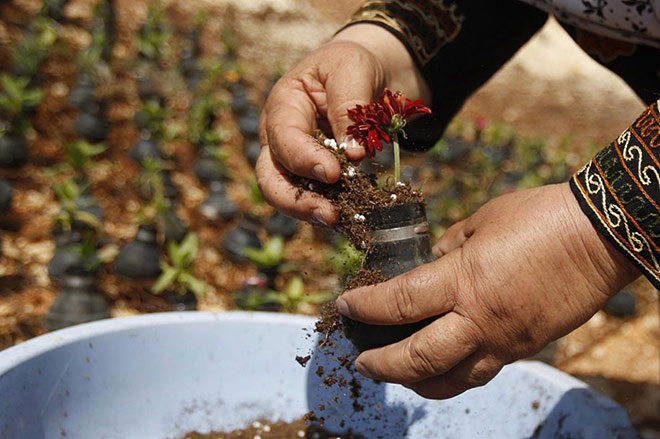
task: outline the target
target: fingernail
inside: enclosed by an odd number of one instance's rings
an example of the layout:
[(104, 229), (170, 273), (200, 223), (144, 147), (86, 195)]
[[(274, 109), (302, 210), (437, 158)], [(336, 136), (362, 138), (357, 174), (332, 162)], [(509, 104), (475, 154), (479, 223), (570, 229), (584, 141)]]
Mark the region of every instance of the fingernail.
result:
[(364, 148), (351, 136), (347, 136), (344, 140), (344, 142), (347, 146), (347, 150), (351, 151), (351, 152), (363, 150)]
[(340, 297), (336, 301), (336, 305), (340, 313), (348, 317), (350, 317), (350, 309), (347, 303), (344, 299)]
[(356, 371), (367, 378), (372, 378), (372, 377), (369, 373), (369, 372), (363, 364), (359, 362), (357, 362), (356, 361), (355, 366)]
[(328, 226), (328, 224), (325, 220), (322, 214), (320, 209), (317, 208), (312, 211), (312, 216), (315, 221), (325, 226)]
[(326, 183), (328, 182), (326, 173), (323, 165), (319, 164), (318, 164), (313, 167), (312, 172), (313, 177), (317, 180)]

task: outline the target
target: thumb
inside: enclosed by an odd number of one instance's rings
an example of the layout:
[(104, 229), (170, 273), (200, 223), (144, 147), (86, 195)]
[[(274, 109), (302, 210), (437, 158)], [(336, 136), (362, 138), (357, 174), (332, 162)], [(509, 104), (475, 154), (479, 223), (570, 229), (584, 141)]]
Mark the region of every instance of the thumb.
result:
[[(378, 91), (378, 77), (377, 70), (369, 61), (359, 60), (357, 62), (345, 63), (329, 76), (325, 85), (327, 94), (327, 117), (334, 135), (338, 142), (345, 142), (347, 147), (346, 154), (350, 160), (362, 160), (366, 155), (366, 149), (354, 139), (346, 134), (348, 127), (354, 123), (348, 115), (348, 110), (358, 105), (366, 105), (370, 103)], [(354, 66), (346, 69), (345, 65)]]

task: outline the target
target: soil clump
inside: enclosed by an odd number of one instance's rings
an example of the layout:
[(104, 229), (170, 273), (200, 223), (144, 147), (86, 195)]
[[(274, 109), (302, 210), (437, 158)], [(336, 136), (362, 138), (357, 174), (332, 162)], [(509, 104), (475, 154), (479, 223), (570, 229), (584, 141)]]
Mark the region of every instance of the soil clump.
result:
[(253, 439), (258, 437), (262, 439), (298, 439), (302, 438), (317, 439), (358, 439), (362, 438), (351, 433), (337, 435), (329, 433), (321, 428), (313, 426), (308, 426), (308, 416), (307, 416), (291, 423), (280, 422), (272, 423), (264, 421), (255, 421), (250, 427), (226, 433), (217, 433), (203, 434), (195, 432), (189, 433), (181, 439)]

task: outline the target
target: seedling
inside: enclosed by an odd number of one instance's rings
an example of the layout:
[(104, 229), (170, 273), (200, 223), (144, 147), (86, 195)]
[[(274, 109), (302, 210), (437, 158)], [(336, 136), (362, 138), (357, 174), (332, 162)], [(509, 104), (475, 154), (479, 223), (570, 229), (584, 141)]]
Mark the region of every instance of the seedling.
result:
[(300, 305), (304, 303), (311, 304), (321, 304), (333, 299), (336, 295), (325, 292), (305, 293), (304, 282), (300, 276), (293, 276), (287, 283), (283, 291), (276, 294), (275, 299), (287, 312), (297, 312)]
[(180, 244), (173, 241), (168, 242), (168, 253), (169, 263), (165, 262), (161, 263), (162, 273), (152, 288), (153, 294), (160, 294), (167, 290), (175, 292), (183, 296), (190, 291), (194, 293), (196, 297), (202, 297), (208, 285), (205, 282), (195, 277), (191, 270), (191, 265), (197, 254), (198, 250), (198, 239), (196, 233), (189, 233)]
[(349, 240), (344, 237), (340, 237), (332, 249), (326, 251), (324, 255), (324, 263), (335, 274), (342, 278), (355, 274), (360, 268), (364, 255), (351, 244)]
[(78, 201), (85, 191), (85, 186), (80, 186), (71, 178), (61, 182), (57, 182), (53, 184), (53, 189), (60, 204), (61, 208), (56, 217), (56, 222), (65, 232), (71, 232), (75, 222), (80, 222), (95, 230), (100, 230), (101, 225), (97, 217), (83, 209), (91, 207), (94, 204), (82, 205)]
[(30, 79), (36, 74), (40, 66), (45, 60), (58, 37), (54, 22), (46, 16), (40, 16), (32, 20), (23, 38), (11, 53), (12, 67), (15, 72)]
[(171, 117), (171, 111), (167, 108), (163, 106), (156, 100), (148, 100), (136, 114), (135, 121), (139, 127), (150, 132), (152, 137), (157, 140), (163, 140), (168, 141), (174, 139), (178, 133), (178, 128), (174, 125), (169, 125), (165, 122)]
[(153, 222), (158, 214), (166, 210), (171, 206), (165, 196), (165, 190), (162, 178), (163, 164), (161, 160), (153, 158), (147, 158), (143, 163), (144, 172), (140, 179), (140, 184), (147, 184), (151, 188), (152, 194), (151, 199), (138, 213), (141, 223), (149, 222)]
[(191, 143), (197, 148), (207, 145), (216, 145), (225, 140), (227, 133), (223, 131), (217, 131), (210, 129), (217, 111), (225, 106), (225, 103), (211, 94), (204, 92), (202, 93), (196, 93), (195, 97), (191, 106), (187, 120), (188, 137)]
[(76, 140), (78, 141), (66, 142), (64, 145), (64, 149), (67, 155), (67, 161), (72, 168), (81, 175), (85, 174), (92, 164), (92, 159), (107, 150), (107, 145), (100, 143), (95, 145), (83, 140)]
[(138, 46), (140, 55), (145, 58), (155, 62), (160, 63), (164, 58), (166, 53), (167, 45), (170, 39), (171, 33), (170, 27), (166, 25), (164, 11), (159, 0), (152, 0), (150, 4), (148, 15), (146, 21), (141, 28), (138, 37)]
[(90, 30), (91, 38), (91, 43), (81, 51), (78, 56), (78, 62), (79, 72), (86, 74), (94, 78), (98, 78), (99, 74), (99, 66), (101, 66), (104, 61), (104, 56), (107, 51), (110, 44), (109, 38), (103, 26), (99, 25), (100, 26), (95, 26)]
[(11, 131), (22, 138), (32, 128), (28, 119), (27, 111), (39, 105), (43, 97), (43, 92), (38, 89), (27, 87), (30, 81), (28, 78), (14, 77), (3, 73), (0, 77), (0, 107), (3, 116), (12, 124)]
[(300, 305), (305, 303), (310, 304), (321, 304), (333, 299), (336, 295), (324, 292), (309, 293), (305, 294), (304, 283), (300, 276), (293, 276), (287, 283), (282, 291), (277, 291), (260, 287), (249, 287), (234, 294), (239, 309), (253, 311), (267, 309), (271, 310), (280, 308), (288, 312), (294, 313), (299, 311)]
[(257, 266), (259, 269), (271, 271), (276, 269), (281, 265), (284, 258), (284, 239), (280, 236), (273, 236), (265, 243), (261, 249), (251, 247), (247, 247), (243, 249), (244, 256)]
[(103, 261), (97, 254), (97, 250), (99, 246), (98, 240), (93, 232), (89, 231), (85, 231), (80, 243), (75, 244), (74, 251), (78, 252), (81, 258), (84, 269), (89, 272), (94, 272), (100, 265)]

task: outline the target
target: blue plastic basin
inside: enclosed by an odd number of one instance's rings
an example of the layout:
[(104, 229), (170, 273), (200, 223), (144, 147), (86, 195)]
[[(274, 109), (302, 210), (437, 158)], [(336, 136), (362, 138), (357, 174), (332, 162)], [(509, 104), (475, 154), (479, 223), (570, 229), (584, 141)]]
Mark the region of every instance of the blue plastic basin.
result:
[[(400, 386), (361, 380), (366, 410), (355, 413), (345, 388), (323, 386), (315, 372), (318, 365), (337, 366), (322, 355), (315, 355), (305, 369), (293, 357), (310, 353), (317, 345), (311, 318), (283, 314), (231, 312), (223, 313), (188, 312), (146, 315), (95, 322), (51, 333), (0, 352), (0, 439), (172, 439), (194, 429), (201, 432), (242, 428), (257, 419), (293, 421), (311, 409), (327, 419), (326, 427), (342, 431), (349, 428), (371, 439), (379, 438), (531, 438), (632, 439), (636, 436), (623, 409), (575, 379), (541, 363), (521, 362), (508, 366), (486, 386), (445, 401), (426, 400)], [(351, 350), (346, 342), (337, 351)], [(326, 411), (317, 412), (320, 404), (326, 405)]]

